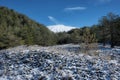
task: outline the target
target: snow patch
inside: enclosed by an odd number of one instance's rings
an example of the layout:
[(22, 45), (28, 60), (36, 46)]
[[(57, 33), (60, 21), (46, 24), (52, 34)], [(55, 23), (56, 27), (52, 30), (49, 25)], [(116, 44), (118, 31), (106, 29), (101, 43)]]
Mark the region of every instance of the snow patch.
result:
[(62, 24), (58, 25), (52, 25), (47, 27), (52, 31), (56, 33), (59, 32), (64, 32), (65, 31), (66, 32), (76, 28), (77, 27), (68, 26)]
[(110, 60), (109, 63), (112, 63), (116, 65), (119, 63), (115, 60)]

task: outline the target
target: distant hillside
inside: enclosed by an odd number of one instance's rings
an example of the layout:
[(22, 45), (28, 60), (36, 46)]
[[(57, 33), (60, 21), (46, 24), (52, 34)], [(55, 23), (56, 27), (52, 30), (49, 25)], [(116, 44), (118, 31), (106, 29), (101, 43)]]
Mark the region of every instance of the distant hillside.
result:
[(4, 48), (11, 47), (19, 45), (31, 45), (35, 44), (39, 45), (43, 45), (43, 46), (55, 44), (55, 38), (54, 38), (55, 36), (53, 32), (52, 32), (47, 28), (43, 25), (36, 22), (32, 20), (26, 16), (17, 12), (14, 11), (14, 10), (6, 8), (7, 7), (0, 7), (0, 49)]

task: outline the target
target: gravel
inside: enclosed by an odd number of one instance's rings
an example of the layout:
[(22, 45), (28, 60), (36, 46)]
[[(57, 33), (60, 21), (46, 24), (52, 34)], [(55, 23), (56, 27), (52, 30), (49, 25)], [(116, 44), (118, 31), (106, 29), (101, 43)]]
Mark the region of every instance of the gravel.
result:
[(91, 56), (86, 54), (81, 53), (79, 50), (79, 45), (68, 44), (66, 45), (59, 45), (46, 47), (36, 46), (38, 45), (32, 46), (20, 46), (3, 50), (0, 51), (0, 80), (120, 80), (120, 54), (119, 49), (115, 49), (105, 50), (104, 48), (104, 51), (99, 50), (99, 55), (95, 56)]

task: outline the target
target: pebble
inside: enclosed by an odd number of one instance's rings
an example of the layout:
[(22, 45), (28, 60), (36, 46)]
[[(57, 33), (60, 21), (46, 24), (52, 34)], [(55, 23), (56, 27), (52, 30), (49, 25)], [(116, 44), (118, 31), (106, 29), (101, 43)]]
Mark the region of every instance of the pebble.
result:
[[(112, 51), (108, 51), (110, 50), (100, 52), (99, 56), (92, 56), (81, 53), (77, 53), (79, 48), (79, 46), (77, 45), (70, 44), (68, 45), (59, 45), (47, 47), (36, 46), (20, 46), (13, 48), (12, 48), (5, 50), (0, 51), (0, 80), (120, 80), (120, 54), (113, 51), (113, 52), (115, 53), (111, 53)], [(104, 59), (102, 58), (107, 56), (113, 56), (113, 58), (111, 58), (111, 60)], [(115, 51), (118, 52), (120, 51)]]

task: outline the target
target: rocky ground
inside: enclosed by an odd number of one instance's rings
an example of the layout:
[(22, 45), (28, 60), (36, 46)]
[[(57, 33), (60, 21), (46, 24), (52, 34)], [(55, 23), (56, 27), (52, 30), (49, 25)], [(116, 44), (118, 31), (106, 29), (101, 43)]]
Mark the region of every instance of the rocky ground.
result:
[(120, 80), (120, 50), (119, 48), (109, 49), (101, 49), (97, 51), (100, 54), (95, 56), (90, 56), (86, 54), (81, 53), (79, 50), (79, 45), (75, 45), (69, 44), (67, 45), (62, 45), (45, 47), (35, 46), (21, 46), (13, 48), (10, 48), (6, 50), (1, 50), (0, 53), (0, 80)]

